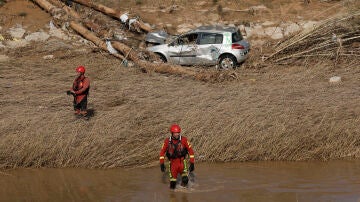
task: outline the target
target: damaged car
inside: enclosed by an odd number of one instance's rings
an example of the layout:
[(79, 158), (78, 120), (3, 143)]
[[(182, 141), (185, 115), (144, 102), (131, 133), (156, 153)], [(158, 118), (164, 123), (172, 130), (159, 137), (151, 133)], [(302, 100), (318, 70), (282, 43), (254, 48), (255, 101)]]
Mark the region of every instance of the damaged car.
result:
[(246, 60), (247, 57), (250, 50), (250, 43), (244, 39), (240, 31), (237, 27), (219, 26), (202, 26), (176, 37), (168, 43), (165, 41), (170, 37), (164, 33), (158, 34), (149, 33), (146, 40), (150, 40), (160, 45), (154, 45), (146, 49), (159, 55), (162, 61), (180, 65), (215, 65), (220, 69), (233, 69)]

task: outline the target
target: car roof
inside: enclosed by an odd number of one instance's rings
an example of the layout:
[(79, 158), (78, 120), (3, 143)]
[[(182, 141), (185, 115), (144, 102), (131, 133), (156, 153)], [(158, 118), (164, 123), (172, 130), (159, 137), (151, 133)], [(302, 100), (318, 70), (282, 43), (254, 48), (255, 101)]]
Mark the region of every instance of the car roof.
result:
[(187, 33), (202, 32), (216, 33), (229, 32), (235, 32), (239, 29), (237, 27), (231, 26), (214, 25), (210, 25), (206, 26), (201, 26), (194, 29)]

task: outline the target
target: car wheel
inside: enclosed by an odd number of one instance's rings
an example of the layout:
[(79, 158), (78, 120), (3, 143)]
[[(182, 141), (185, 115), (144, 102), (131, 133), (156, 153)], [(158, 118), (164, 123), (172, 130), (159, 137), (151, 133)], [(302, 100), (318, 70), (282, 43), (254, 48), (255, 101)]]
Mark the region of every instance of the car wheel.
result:
[(237, 65), (237, 61), (235, 57), (232, 55), (224, 55), (220, 57), (219, 62), (219, 69), (224, 70), (235, 69), (236, 65)]
[(161, 54), (158, 54), (162, 62), (165, 63), (167, 62), (167, 60), (165, 56)]

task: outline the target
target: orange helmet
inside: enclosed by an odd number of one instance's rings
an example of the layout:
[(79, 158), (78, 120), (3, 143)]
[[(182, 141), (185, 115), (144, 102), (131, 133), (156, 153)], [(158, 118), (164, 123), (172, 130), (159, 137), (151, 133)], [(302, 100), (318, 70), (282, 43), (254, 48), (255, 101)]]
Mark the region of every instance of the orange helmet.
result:
[(171, 124), (170, 131), (172, 133), (180, 133), (181, 131), (181, 129), (179, 125), (175, 124), (173, 124), (172, 126)]
[(79, 66), (76, 68), (76, 72), (78, 72), (84, 74), (85, 72), (85, 67), (83, 66)]

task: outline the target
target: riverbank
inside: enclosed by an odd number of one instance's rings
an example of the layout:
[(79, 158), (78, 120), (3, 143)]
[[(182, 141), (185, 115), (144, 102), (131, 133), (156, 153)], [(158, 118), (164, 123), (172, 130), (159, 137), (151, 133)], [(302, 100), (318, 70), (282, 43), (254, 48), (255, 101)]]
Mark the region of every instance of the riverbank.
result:
[[(98, 168), (158, 166), (158, 156), (163, 140), (169, 135), (168, 131), (170, 124), (177, 123), (183, 128), (183, 135), (188, 137), (194, 148), (196, 161), (206, 162), (261, 161), (293, 161), (347, 159), (360, 158), (359, 98), (360, 62), (354, 57), (334, 57), (311, 59), (307, 58), (285, 65), (262, 62), (263, 56), (262, 48), (253, 48), (249, 59), (239, 68), (230, 72), (234, 76), (232, 80), (220, 80), (209, 82), (198, 81), (188, 77), (150, 72), (145, 73), (133, 65), (123, 65), (122, 61), (98, 49), (90, 43), (80, 39), (75, 40), (63, 39), (49, 35), (46, 40), (37, 42), (31, 41), (23, 46), (2, 48), (0, 54), (0, 107), (0, 168), (37, 167), (69, 167)], [(91, 80), (91, 87), (88, 107), (92, 115), (89, 120), (74, 118), (72, 107), (72, 98), (65, 93), (71, 86), (75, 75), (74, 69), (80, 65), (84, 65)], [(4, 32), (5, 41), (10, 44), (18, 44), (19, 40)], [(344, 47), (352, 47), (355, 55), (359, 52), (358, 42), (348, 44), (344, 43)], [(267, 46), (269, 52), (274, 41), (270, 41)], [(41, 25), (51, 19), (48, 15)], [(334, 43), (330, 48), (338, 50)], [(207, 71), (208, 66), (201, 71)]]

